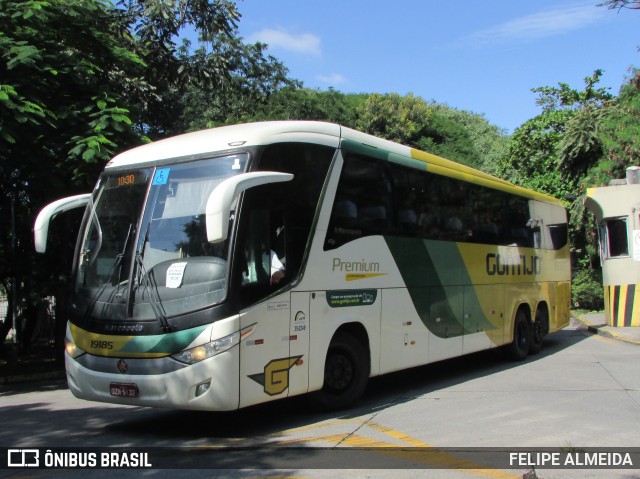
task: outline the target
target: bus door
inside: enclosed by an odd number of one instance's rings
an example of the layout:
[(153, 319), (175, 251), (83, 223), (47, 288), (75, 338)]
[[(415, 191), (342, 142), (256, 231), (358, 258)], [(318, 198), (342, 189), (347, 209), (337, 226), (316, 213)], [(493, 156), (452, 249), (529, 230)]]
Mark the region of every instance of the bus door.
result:
[(309, 387), (308, 374), (309, 376), (309, 345), (311, 320), (310, 313), (310, 292), (293, 292), (291, 295), (291, 300), (289, 332), (289, 354), (291, 366), (289, 370), (289, 395), (307, 392)]
[(276, 232), (282, 221), (282, 213), (262, 207), (254, 203), (247, 209), (246, 226), (238, 243), (237, 259), (241, 262), (236, 266), (238, 270), (241, 307), (245, 307), (240, 313), (240, 329), (254, 327), (250, 336), (240, 343), (240, 407), (288, 396), (288, 371), (290, 367), (289, 338), (290, 308), (290, 291), (283, 287), (285, 280), (279, 277), (279, 271), (283, 270), (286, 260), (282, 250), (277, 243)]
[(256, 326), (253, 333), (245, 340), (240, 343), (240, 407), (251, 405), (287, 396), (289, 387), (289, 370), (293, 365), (290, 360), (289, 347), (289, 329), (290, 293), (286, 293), (271, 298), (244, 311), (240, 315), (241, 329), (252, 325)]

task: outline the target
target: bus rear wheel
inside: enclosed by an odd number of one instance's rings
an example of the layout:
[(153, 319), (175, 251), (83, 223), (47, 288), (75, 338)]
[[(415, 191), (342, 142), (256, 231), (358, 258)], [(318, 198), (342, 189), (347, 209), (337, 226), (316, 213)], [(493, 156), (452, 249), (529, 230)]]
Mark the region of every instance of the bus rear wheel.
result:
[(530, 322), (525, 312), (521, 309), (516, 313), (516, 317), (514, 323), (513, 339), (506, 349), (507, 355), (511, 360), (518, 361), (524, 360), (529, 353), (531, 344), (531, 329), (529, 324)]
[(529, 353), (532, 354), (537, 354), (541, 349), (544, 338), (548, 332), (548, 315), (546, 311), (539, 309), (536, 313), (535, 321), (531, 325), (531, 341)]
[(316, 405), (326, 410), (334, 410), (346, 408), (354, 404), (363, 394), (367, 385), (369, 373), (369, 359), (365, 348), (356, 338), (346, 332), (339, 332), (333, 339), (329, 347), (326, 359), (324, 373), (324, 384), (322, 389), (314, 394), (313, 401)]

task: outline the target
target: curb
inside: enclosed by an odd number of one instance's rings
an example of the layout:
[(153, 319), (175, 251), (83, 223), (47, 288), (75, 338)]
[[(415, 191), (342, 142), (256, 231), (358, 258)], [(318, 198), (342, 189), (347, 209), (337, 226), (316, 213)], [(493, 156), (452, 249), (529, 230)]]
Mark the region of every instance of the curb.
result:
[[(617, 333), (613, 331), (602, 329), (603, 328), (609, 326), (605, 323), (599, 324), (589, 324), (582, 316), (572, 316), (588, 329), (588, 331), (594, 334), (625, 342), (636, 345), (640, 345), (640, 340), (627, 337), (623, 335)], [(639, 332), (640, 334), (640, 327)]]

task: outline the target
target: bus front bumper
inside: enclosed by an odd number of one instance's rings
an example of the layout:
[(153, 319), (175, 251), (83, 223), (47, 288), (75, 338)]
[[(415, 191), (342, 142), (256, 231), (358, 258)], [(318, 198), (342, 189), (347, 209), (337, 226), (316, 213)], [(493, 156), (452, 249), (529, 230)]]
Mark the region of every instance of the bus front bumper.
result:
[[(118, 372), (118, 359), (109, 358), (113, 364), (113, 373), (88, 368), (65, 353), (65, 362), (68, 384), (74, 396), (83, 399), (94, 401), (129, 405), (179, 409), (224, 411), (238, 409), (239, 405), (239, 348), (233, 348), (223, 353), (192, 365), (185, 365), (179, 369), (155, 375), (150, 367), (147, 374), (130, 374)], [(175, 361), (169, 357), (161, 359), (167, 361)], [(124, 361), (145, 361), (124, 359)], [(100, 362), (108, 359), (100, 357)]]

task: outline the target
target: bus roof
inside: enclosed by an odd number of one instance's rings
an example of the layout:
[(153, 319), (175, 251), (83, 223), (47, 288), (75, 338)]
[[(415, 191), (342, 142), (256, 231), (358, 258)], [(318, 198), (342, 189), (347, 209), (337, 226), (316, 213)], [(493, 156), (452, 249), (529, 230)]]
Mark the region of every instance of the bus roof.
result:
[(312, 121), (269, 121), (220, 127), (183, 134), (143, 145), (124, 152), (116, 156), (107, 164), (106, 168), (114, 168), (130, 166), (140, 166), (147, 163), (171, 159), (183, 161), (215, 152), (229, 151), (244, 147), (286, 142), (307, 142), (326, 145), (337, 148), (341, 145), (349, 149), (363, 152), (385, 160), (505, 191), (514, 194), (554, 204), (562, 204), (559, 200), (545, 194), (519, 187), (499, 178), (450, 160), (332, 123)]
[(272, 121), (225, 126), (188, 133), (164, 139), (143, 145), (124, 152), (114, 157), (106, 167), (115, 167), (139, 165), (144, 163), (169, 159), (179, 159), (186, 160), (190, 157), (203, 155), (211, 152), (226, 151), (248, 146), (265, 145), (274, 143), (298, 141), (312, 142), (338, 147), (341, 127), (336, 124), (306, 121)]

